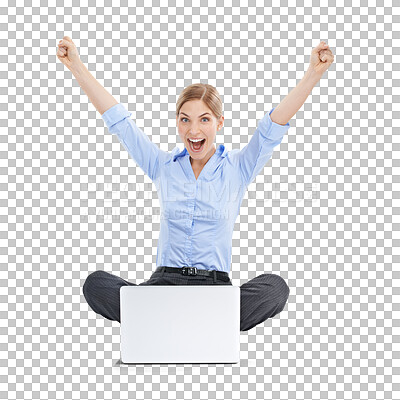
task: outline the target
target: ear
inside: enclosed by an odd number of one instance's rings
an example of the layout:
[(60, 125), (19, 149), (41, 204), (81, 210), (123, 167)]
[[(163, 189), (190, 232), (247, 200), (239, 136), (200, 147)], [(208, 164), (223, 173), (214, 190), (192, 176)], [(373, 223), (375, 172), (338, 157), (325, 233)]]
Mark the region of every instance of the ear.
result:
[(218, 121), (217, 126), (217, 130), (219, 130), (223, 127), (224, 117), (225, 116), (221, 116), (219, 120)]

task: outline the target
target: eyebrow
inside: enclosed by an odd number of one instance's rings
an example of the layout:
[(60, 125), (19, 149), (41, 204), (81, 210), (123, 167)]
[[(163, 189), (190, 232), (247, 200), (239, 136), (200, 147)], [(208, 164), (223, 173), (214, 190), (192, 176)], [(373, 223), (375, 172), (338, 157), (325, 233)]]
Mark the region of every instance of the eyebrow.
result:
[[(212, 115), (207, 112), (199, 116), (199, 118), (202, 117), (202, 116), (207, 114)], [(182, 112), (180, 113), (189, 117), (190, 116), (186, 114)]]

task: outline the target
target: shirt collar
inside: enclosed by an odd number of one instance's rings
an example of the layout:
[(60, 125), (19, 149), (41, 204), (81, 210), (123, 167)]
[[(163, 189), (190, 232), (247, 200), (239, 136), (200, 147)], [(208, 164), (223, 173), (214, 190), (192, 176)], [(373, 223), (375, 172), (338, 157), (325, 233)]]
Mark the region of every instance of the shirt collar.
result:
[[(227, 156), (227, 150), (223, 144), (220, 144), (217, 148), (215, 153), (221, 157), (223, 158)], [(188, 150), (187, 152), (186, 146), (181, 152), (173, 156), (173, 161), (175, 162), (177, 158), (189, 155)]]

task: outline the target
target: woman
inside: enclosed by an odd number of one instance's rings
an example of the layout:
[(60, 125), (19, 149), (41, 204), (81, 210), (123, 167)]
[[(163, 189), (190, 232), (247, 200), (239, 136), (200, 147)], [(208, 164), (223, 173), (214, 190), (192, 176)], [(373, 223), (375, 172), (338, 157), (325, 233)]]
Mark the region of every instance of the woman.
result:
[[(239, 212), (240, 205), (247, 188), (271, 157), (275, 147), (279, 145), (290, 126), (289, 121), (302, 105), (315, 85), (333, 61), (333, 53), (323, 41), (312, 51), (309, 67), (304, 77), (277, 107), (270, 110), (259, 122), (253, 137), (243, 149), (227, 151), (222, 144), (215, 148), (214, 142), (217, 132), (223, 127), (222, 103), (217, 90), (209, 84), (193, 84), (184, 89), (179, 97), (176, 108), (176, 121), (179, 135), (185, 146), (183, 152), (176, 146), (171, 153), (163, 151), (149, 139), (130, 117), (132, 113), (114, 99), (91, 74), (80, 60), (76, 45), (66, 36), (59, 42), (57, 56), (62, 63), (68, 67), (103, 118), (111, 134), (115, 134), (133, 159), (150, 178), (156, 186), (161, 205), (161, 227), (157, 252), (157, 267), (150, 279), (139, 285), (233, 285), (229, 277), (231, 257), (231, 243), (234, 224)], [(290, 290), (283, 278), (274, 274), (262, 274), (241, 286), (241, 314), (240, 331), (246, 331), (281, 312), (286, 304)], [(97, 313), (110, 320), (120, 321), (120, 303), (119, 295), (121, 286), (136, 284), (99, 269), (88, 276), (83, 286), (83, 293), (90, 307)]]

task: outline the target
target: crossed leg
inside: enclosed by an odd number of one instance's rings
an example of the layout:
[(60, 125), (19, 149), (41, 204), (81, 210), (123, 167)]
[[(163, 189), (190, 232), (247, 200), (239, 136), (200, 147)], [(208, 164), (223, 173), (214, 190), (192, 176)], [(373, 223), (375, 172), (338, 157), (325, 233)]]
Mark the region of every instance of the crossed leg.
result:
[[(282, 311), (287, 301), (290, 290), (284, 279), (278, 275), (272, 274), (263, 274), (256, 277), (240, 286), (241, 295), (240, 315), (240, 331), (247, 331), (257, 325), (274, 316)], [(108, 319), (120, 322), (120, 288), (123, 286), (133, 286), (137, 284), (125, 280), (117, 276), (102, 270), (98, 270), (89, 274), (83, 286), (83, 293), (87, 302), (94, 312), (99, 314)], [(178, 277), (169, 281), (157, 276), (138, 285), (177, 284), (184, 284), (184, 281), (180, 282)]]
[(240, 331), (246, 331), (263, 322), (267, 319), (273, 317), (282, 311), (289, 297), (290, 290), (284, 279), (278, 275), (274, 274), (263, 274), (254, 278), (240, 286), (241, 292), (241, 314)]

